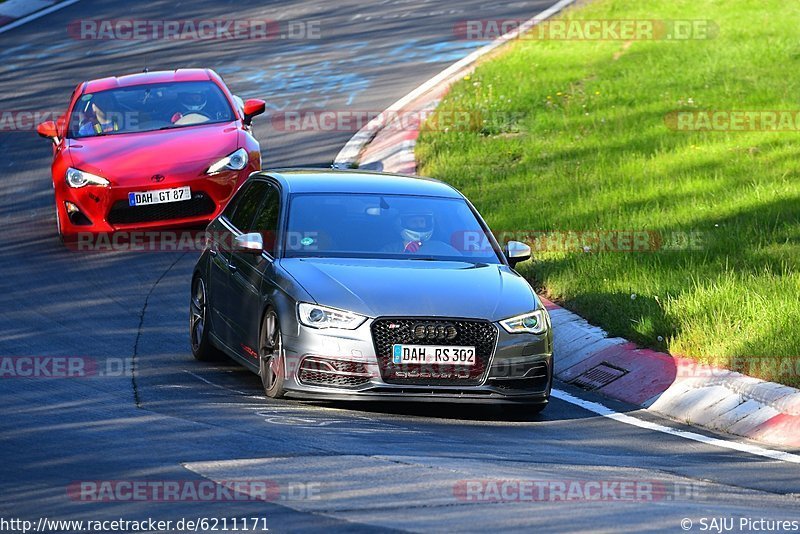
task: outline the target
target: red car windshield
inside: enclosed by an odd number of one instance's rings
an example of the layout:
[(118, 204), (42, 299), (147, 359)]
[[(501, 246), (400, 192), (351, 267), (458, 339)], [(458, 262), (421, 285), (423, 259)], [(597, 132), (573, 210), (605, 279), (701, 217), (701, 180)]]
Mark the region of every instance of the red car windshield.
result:
[(206, 123), (230, 122), (235, 116), (227, 98), (215, 83), (208, 81), (191, 81), (141, 85), (83, 94), (76, 104), (71, 115), (69, 137), (78, 138), (179, 128)]

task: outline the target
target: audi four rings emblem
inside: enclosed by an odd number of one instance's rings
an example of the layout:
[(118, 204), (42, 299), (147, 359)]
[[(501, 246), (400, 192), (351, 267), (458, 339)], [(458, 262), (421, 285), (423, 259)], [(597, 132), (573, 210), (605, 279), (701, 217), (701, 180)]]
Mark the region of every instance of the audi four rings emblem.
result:
[(458, 332), (454, 326), (450, 324), (428, 324), (420, 323), (413, 326), (413, 334), (416, 339), (441, 340), (453, 340), (458, 334)]

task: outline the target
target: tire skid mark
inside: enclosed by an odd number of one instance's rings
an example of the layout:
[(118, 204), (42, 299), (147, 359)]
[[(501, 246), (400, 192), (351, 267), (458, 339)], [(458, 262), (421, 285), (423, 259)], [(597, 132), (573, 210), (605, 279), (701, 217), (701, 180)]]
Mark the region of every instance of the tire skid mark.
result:
[(143, 325), (150, 298), (158, 285), (163, 279), (186, 254), (186, 252), (182, 252), (165, 270), (152, 285), (145, 298), (139, 317), (139, 322), (134, 343), (131, 365), (131, 384), (136, 408), (142, 408), (141, 398), (139, 393), (137, 381), (137, 371), (139, 344), (143, 330)]

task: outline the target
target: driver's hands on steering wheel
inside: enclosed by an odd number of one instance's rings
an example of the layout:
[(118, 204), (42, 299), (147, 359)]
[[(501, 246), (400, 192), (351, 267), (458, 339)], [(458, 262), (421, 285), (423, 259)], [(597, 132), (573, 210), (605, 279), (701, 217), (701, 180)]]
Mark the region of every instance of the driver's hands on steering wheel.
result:
[(175, 125), (183, 125), (204, 123), (212, 119), (212, 115), (203, 111), (194, 111), (185, 113), (178, 112), (174, 113), (170, 119), (170, 122)]

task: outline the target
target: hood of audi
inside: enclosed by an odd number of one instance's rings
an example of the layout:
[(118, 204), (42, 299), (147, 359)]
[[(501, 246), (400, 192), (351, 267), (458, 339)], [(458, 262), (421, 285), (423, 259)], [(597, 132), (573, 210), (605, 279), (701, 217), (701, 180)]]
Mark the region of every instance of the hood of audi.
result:
[(495, 321), (531, 311), (540, 307), (539, 300), (525, 279), (504, 265), (443, 261), (351, 259), (290, 258), (281, 260), (281, 265), (308, 293), (318, 304), (343, 309), (374, 318), (382, 316), (475, 318)]

